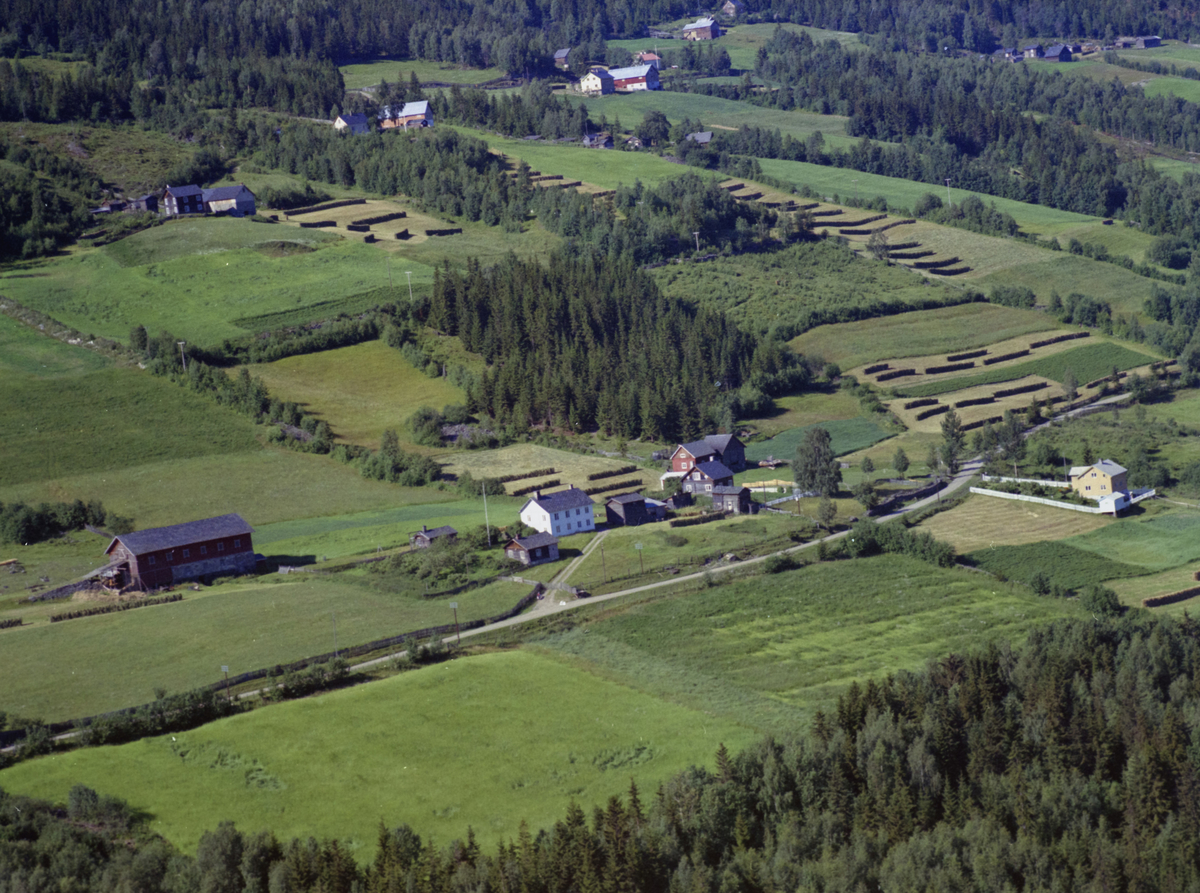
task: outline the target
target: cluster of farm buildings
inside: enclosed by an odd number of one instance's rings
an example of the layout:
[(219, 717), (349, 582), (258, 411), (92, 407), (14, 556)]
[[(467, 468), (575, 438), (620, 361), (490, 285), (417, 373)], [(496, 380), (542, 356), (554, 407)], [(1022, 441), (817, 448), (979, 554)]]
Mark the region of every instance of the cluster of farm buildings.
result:
[(1077, 43), (1061, 42), (1046, 46), (1035, 44), (1023, 47), (1007, 47), (997, 50), (994, 55), (1016, 63), (1027, 59), (1060, 62), (1072, 62), (1075, 56), (1103, 51), (1125, 49), (1147, 49), (1162, 46), (1159, 36), (1139, 36), (1117, 39), (1112, 45), (1103, 45), (1092, 43)]
[(142, 195), (135, 199), (116, 199), (108, 200), (92, 211), (93, 216), (120, 212), (129, 213), (156, 213), (162, 216), (179, 216), (205, 214), (223, 214), (238, 217), (250, 216), (256, 214), (256, 196), (243, 183), (236, 186), (227, 186), (204, 189), (196, 185), (166, 186), (161, 192)]
[[(255, 553), (252, 540), (253, 529), (237, 513), (114, 536), (105, 552), (110, 562), (94, 574), (112, 589), (155, 589), (190, 580), (251, 573), (263, 559)], [(734, 473), (746, 469), (745, 445), (734, 435), (711, 435), (702, 440), (678, 445), (670, 456), (671, 468), (661, 480), (680, 479), (680, 492), (662, 501), (632, 491), (605, 499), (603, 521), (608, 527), (635, 526), (666, 520), (668, 512), (692, 503), (694, 494), (711, 497), (713, 511), (746, 515), (756, 510), (747, 487), (733, 484)], [(580, 488), (570, 486), (553, 492), (534, 491), (518, 512), (522, 524), (536, 533), (508, 540), (504, 547), (506, 556), (527, 566), (558, 560), (558, 544), (561, 537), (597, 530), (594, 499)], [(453, 542), (459, 533), (452, 527), (422, 528), (408, 538), (412, 548), (427, 548), (442, 541)]]

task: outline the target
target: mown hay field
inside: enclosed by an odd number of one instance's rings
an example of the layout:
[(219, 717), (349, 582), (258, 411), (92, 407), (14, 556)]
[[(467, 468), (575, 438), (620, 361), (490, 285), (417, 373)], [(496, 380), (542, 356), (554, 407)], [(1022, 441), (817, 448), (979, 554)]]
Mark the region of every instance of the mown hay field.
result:
[(818, 356), (849, 369), (881, 360), (941, 353), (953, 353), (984, 347), (994, 342), (1045, 330), (1049, 321), (1045, 314), (984, 303), (970, 303), (859, 321), (819, 326), (788, 342), (793, 349), (806, 355)]
[(1069, 542), (1071, 546), (1150, 570), (1159, 571), (1200, 560), (1200, 513), (1194, 509), (1173, 507), (1166, 511), (1155, 512), (1148, 517), (1127, 517), (1096, 531), (1073, 538)]
[[(1028, 376), (1002, 384), (988, 384), (954, 391), (941, 397), (940, 405), (953, 407), (955, 402), (991, 397), (997, 390), (1036, 384), (1047, 385), (1040, 390), (998, 398), (989, 403), (954, 408), (963, 425), (1003, 416), (1006, 411), (1021, 412), (1028, 408), (1034, 399), (1041, 401), (1064, 394), (1060, 384), (1040, 376)], [(903, 408), (910, 398), (900, 398), (887, 402), (887, 407), (909, 430), (930, 433), (940, 433), (944, 414), (933, 415), (923, 419), (916, 418), (921, 414), (937, 407), (932, 404), (908, 409)]]
[(466, 85), (475, 85), (505, 77), (505, 71), (495, 68), (478, 69), (431, 61), (380, 58), (368, 61), (339, 65), (346, 90), (358, 90), (378, 86), (383, 80), (393, 84), (402, 83), (407, 86), (413, 74), (421, 83), (444, 83)]
[[(1145, 568), (1080, 548), (1076, 544), (1077, 538), (1050, 542), (1035, 542), (1018, 545), (999, 545), (982, 547), (966, 555), (968, 560), (984, 570), (1007, 579), (1029, 584), (1036, 574), (1043, 574), (1049, 583), (1076, 590), (1112, 579), (1138, 576), (1146, 572)], [(1112, 524), (1086, 536), (1101, 535), (1118, 525)]]
[(350, 443), (376, 448), (385, 429), (394, 429), (404, 441), (410, 440), (406, 422), (418, 408), (425, 406), (441, 411), (446, 405), (464, 403), (465, 396), (462, 390), (441, 377), (428, 377), (423, 370), (415, 369), (399, 352), (381, 341), (372, 341), (347, 347), (294, 357), (249, 367), (251, 374), (263, 380), (273, 397), (302, 404), (307, 411), (328, 422), (339, 438)]
[(856, 397), (846, 391), (832, 388), (825, 390), (813, 390), (775, 398), (776, 411), (769, 416), (739, 420), (739, 427), (748, 425), (769, 436), (774, 436), (790, 429), (814, 424), (818, 422), (857, 418), (860, 413), (860, 406)]
[[(447, 471), (457, 476), (467, 471), (475, 478), (504, 476), (549, 468), (555, 468), (554, 474), (534, 476), (505, 484), (509, 492), (555, 478), (562, 483), (550, 489), (554, 490), (573, 485), (584, 489), (629, 480), (639, 480), (642, 487), (657, 489), (659, 470), (642, 468), (632, 472), (591, 481), (587, 479), (589, 474), (615, 470), (635, 463), (631, 460), (611, 458), (572, 452), (527, 443), (513, 445), (496, 450), (481, 451), (459, 450), (441, 454), (437, 457)], [(604, 494), (597, 494), (592, 500), (602, 503), (605, 499)], [(611, 491), (615, 495), (625, 489)]]
[(1040, 505), (977, 495), (973, 495), (960, 505), (950, 510), (936, 514), (922, 522), (919, 528), (952, 545), (962, 554), (991, 547), (1060, 540), (1096, 530), (1113, 523), (1114, 518), (1104, 515), (1094, 515)]
[[(1200, 572), (1200, 562), (1194, 562), (1157, 573), (1138, 577), (1106, 581), (1105, 585), (1117, 592), (1122, 604), (1131, 607), (1141, 607), (1142, 599), (1165, 595), (1199, 586), (1195, 573)], [(1163, 613), (1178, 616), (1186, 611), (1194, 617), (1200, 596), (1195, 597), (1150, 609), (1157, 613)]]
[(530, 591), (527, 585), (500, 582), (449, 597), (427, 598), (389, 593), (385, 586), (340, 575), (330, 578), (301, 573), (226, 583), (198, 590), (182, 589), (183, 601), (61, 622), (0, 630), (8, 666), (0, 708), (10, 714), (60, 721), (150, 702), (157, 686), (177, 693), (219, 681), (223, 665), (234, 675), (334, 651), (333, 617), (336, 613), (338, 646), (343, 648), (454, 621), (449, 601), (457, 601), (460, 622), (495, 615), (511, 608)]
[(829, 432), (834, 455), (841, 455), (858, 451), (887, 438), (894, 434), (881, 426), (873, 419), (862, 417), (830, 420), (787, 430), (768, 440), (755, 442), (747, 445), (746, 454), (747, 460), (752, 463), (764, 460), (770, 456), (789, 461), (795, 456), (797, 448), (810, 430), (819, 427)]
[[(1075, 339), (1031, 349), (1030, 343), (1084, 330), (1078, 328), (1054, 327), (1051, 320), (1047, 319), (1047, 329), (1029, 334), (986, 344), (987, 354), (962, 361), (972, 363), (974, 368), (942, 373), (925, 373), (927, 369), (954, 364), (948, 358), (953, 352), (938, 352), (920, 356), (908, 356), (888, 361), (888, 370), (912, 369), (916, 374), (879, 383), (884, 387), (914, 387), (949, 379), (970, 377), (978, 373), (1040, 358), (1093, 343), (1093, 335), (1083, 339)], [(984, 365), (984, 361), (1022, 350), (1031, 350), (1027, 356), (990, 365)], [(864, 370), (872, 364), (851, 368), (848, 373), (869, 382), (887, 371), (866, 374)]]
[(547, 655), (515, 652), (487, 654), (437, 665), (388, 679), (215, 722), (193, 731), (112, 748), (84, 750), (22, 764), (0, 773), (3, 789), (62, 801), (75, 782), (127, 799), (133, 807), (152, 814), (151, 828), (192, 853), (202, 833), (229, 819), (246, 831), (270, 828), (281, 838), (336, 837), (363, 863), (373, 858), (379, 821), (390, 827), (408, 823), (441, 846), (471, 830), (487, 848), (516, 837), (520, 818), (537, 828), (557, 822), (572, 799), (589, 811), (614, 795), (627, 795), (632, 778), (646, 798), (671, 775), (694, 765), (710, 765), (721, 742), (734, 753), (758, 737), (754, 729), (696, 708), (672, 704)]

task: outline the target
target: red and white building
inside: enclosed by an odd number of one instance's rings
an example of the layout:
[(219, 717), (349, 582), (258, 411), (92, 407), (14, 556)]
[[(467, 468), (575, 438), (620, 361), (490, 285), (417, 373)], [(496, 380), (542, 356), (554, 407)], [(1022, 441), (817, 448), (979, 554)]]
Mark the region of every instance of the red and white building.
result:
[(629, 92), (661, 89), (657, 70), (653, 65), (646, 64), (624, 68), (610, 69), (608, 73), (612, 77), (615, 92)]
[(116, 536), (105, 551), (123, 586), (130, 585), (143, 589), (159, 588), (185, 580), (207, 577), (253, 573), (257, 560), (251, 538), (253, 530), (237, 513), (222, 516), (165, 527), (149, 529)]

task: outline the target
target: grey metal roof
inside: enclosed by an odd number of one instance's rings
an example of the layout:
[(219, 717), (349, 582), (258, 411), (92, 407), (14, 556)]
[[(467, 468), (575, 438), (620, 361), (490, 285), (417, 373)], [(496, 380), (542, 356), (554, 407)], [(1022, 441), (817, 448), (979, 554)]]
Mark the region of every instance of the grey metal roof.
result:
[(684, 31), (711, 27), (715, 24), (714, 20), (708, 17), (704, 17), (699, 19), (694, 23), (683, 28)]
[(711, 141), (713, 134), (710, 130), (706, 132), (697, 132), (686, 135), (687, 140), (702, 144), (705, 144)]
[(679, 448), (683, 449), (696, 458), (700, 458), (704, 456), (713, 456), (717, 454), (716, 447), (706, 440), (692, 442), (681, 444)]
[(622, 504), (627, 504), (646, 501), (642, 495), (634, 493), (629, 493), (614, 497), (608, 500), (610, 503), (614, 502)]
[(695, 469), (700, 471), (708, 477), (717, 480), (733, 477), (733, 472), (721, 462), (717, 461), (712, 461), (696, 464)]
[(555, 51), (554, 56), (555, 59), (562, 59), (566, 58), (569, 54), (570, 50), (568, 49), (560, 49)]
[(399, 117), (404, 117), (412, 115), (425, 115), (428, 111), (428, 101), (417, 101), (415, 102), (406, 102), (399, 112)]
[(166, 191), (178, 198), (202, 194), (202, 190), (194, 184), (189, 185), (175, 186), (167, 185)]
[(530, 499), (526, 504), (533, 502), (546, 511), (553, 512), (563, 511), (568, 509), (594, 505), (593, 500), (580, 489), (573, 486), (565, 490), (547, 494), (540, 494)]
[(736, 439), (734, 435), (730, 434), (718, 434), (714, 435), (707, 435), (703, 440), (723, 455), (728, 448), (731, 442)]
[(158, 528), (153, 528), (116, 536), (105, 551), (109, 553), (118, 541), (135, 555), (190, 545), (199, 542), (253, 533), (253, 528), (239, 515), (235, 513), (206, 519)]
[(444, 536), (457, 535), (457, 530), (451, 526), (442, 526), (437, 528), (429, 529), (425, 528), (412, 534), (413, 537), (422, 536), (431, 540)]
[(715, 485), (712, 490), (713, 496), (722, 495), (739, 495), (744, 491), (748, 489), (744, 486), (737, 486)]
[(1056, 44), (1046, 49), (1046, 55), (1058, 55), (1065, 50), (1070, 53), (1069, 48), (1061, 44)]
[(609, 74), (615, 79), (627, 79), (647, 76), (654, 67), (648, 64), (643, 65), (627, 67), (622, 68), (610, 69)]
[(216, 187), (202, 190), (203, 202), (219, 201), (234, 200), (244, 193), (248, 193), (252, 196), (254, 195), (242, 184), (235, 186)]
[(348, 125), (366, 125), (368, 122), (367, 115), (359, 113), (357, 114), (342, 114), (338, 118)]
[(528, 537), (522, 538), (514, 538), (514, 542), (520, 547), (528, 551), (533, 549), (557, 544), (557, 539), (554, 535), (547, 533), (538, 533)]

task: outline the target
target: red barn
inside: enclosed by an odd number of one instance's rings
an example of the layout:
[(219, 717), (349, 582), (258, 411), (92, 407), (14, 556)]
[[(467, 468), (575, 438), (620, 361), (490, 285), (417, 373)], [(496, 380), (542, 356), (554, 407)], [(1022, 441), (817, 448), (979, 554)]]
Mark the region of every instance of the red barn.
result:
[(149, 529), (116, 536), (105, 551), (112, 563), (120, 565), (122, 585), (132, 585), (142, 589), (153, 589), (189, 579), (253, 572), (257, 564), (251, 537), (253, 530), (237, 513), (165, 527)]
[(610, 69), (609, 74), (613, 80), (613, 85), (616, 91), (625, 92), (648, 90), (657, 90), (661, 88), (657, 70), (652, 64), (613, 69)]

